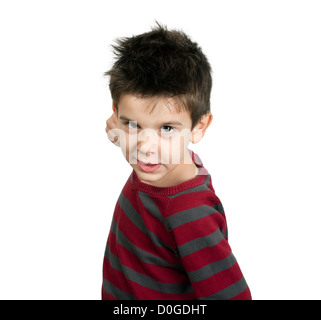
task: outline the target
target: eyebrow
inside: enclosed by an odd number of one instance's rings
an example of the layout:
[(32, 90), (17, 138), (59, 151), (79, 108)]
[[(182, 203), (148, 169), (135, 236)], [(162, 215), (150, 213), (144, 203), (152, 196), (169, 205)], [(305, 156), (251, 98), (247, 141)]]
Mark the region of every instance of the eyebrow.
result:
[[(178, 121), (167, 121), (169, 122), (164, 122), (159, 124), (160, 127), (165, 126), (170, 126), (174, 125), (178, 126), (182, 126), (182, 123)], [(130, 121), (128, 122), (135, 121), (135, 120), (128, 119), (127, 117), (121, 115), (120, 117), (119, 115), (119, 119), (125, 121)]]

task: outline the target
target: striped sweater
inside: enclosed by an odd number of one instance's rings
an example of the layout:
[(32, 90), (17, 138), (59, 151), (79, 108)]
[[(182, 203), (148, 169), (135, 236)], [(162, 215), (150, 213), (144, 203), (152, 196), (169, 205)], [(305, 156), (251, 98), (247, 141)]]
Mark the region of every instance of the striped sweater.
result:
[(176, 186), (161, 188), (142, 183), (133, 171), (123, 189), (117, 202), (105, 252), (103, 272), (102, 298), (109, 300), (180, 300), (251, 299), (250, 291), (228, 243), (226, 220), (222, 205), (212, 186), (211, 177), (203, 166), (197, 155), (193, 153), (193, 160), (199, 169), (199, 174), (194, 178)]

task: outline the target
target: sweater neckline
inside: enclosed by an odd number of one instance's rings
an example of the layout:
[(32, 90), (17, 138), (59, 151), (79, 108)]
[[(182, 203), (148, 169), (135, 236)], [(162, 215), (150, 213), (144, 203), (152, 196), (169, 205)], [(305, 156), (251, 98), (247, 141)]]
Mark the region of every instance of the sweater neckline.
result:
[(140, 180), (134, 170), (132, 174), (134, 184), (138, 190), (147, 193), (157, 195), (172, 195), (203, 184), (208, 174), (207, 170), (204, 167), (202, 162), (196, 153), (190, 150), (190, 153), (193, 161), (199, 170), (197, 175), (193, 178), (181, 183), (177, 185), (166, 187), (159, 187), (150, 185), (145, 183)]

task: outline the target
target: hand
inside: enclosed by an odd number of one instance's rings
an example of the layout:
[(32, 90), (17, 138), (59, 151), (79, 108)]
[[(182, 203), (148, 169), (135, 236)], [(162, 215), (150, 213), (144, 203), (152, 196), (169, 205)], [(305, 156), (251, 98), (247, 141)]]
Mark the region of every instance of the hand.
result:
[(119, 138), (116, 134), (117, 130), (112, 130), (117, 128), (117, 121), (114, 112), (110, 118), (106, 120), (106, 128), (105, 130), (107, 134), (109, 140), (117, 146), (120, 146), (119, 142)]

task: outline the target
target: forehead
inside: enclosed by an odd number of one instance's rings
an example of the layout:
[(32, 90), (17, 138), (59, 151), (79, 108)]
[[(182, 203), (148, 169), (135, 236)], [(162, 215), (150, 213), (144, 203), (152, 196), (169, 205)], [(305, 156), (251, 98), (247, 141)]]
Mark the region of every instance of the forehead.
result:
[(123, 116), (133, 121), (137, 121), (138, 123), (151, 124), (155, 122), (160, 122), (179, 121), (188, 126), (191, 124), (191, 117), (189, 112), (179, 103), (177, 99), (171, 98), (158, 97), (148, 98), (140, 98), (129, 94), (121, 96), (118, 105), (118, 117)]

